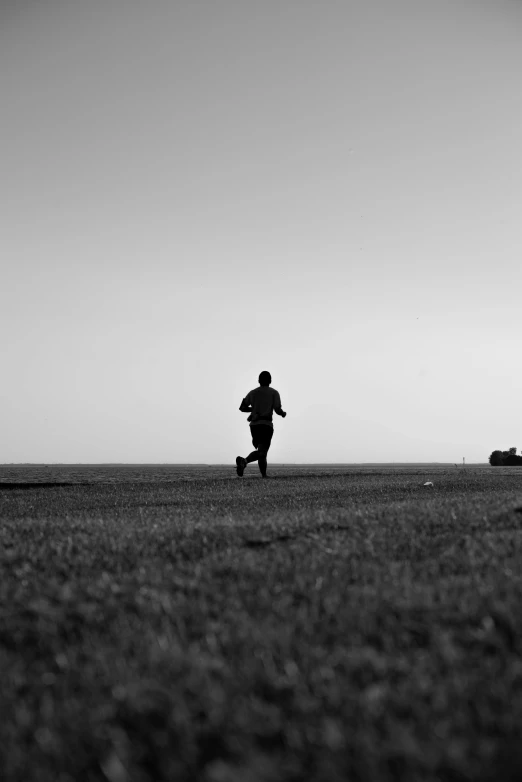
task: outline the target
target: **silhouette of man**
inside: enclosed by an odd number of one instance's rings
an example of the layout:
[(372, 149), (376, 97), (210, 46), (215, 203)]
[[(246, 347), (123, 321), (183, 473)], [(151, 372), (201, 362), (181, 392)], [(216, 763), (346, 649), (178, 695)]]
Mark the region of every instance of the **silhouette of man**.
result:
[(267, 455), (273, 435), (272, 413), (274, 412), (284, 418), (287, 414), (282, 409), (280, 396), (277, 390), (270, 388), (271, 376), (269, 372), (264, 371), (259, 374), (259, 387), (250, 391), (242, 401), (239, 410), (250, 413), (249, 418), (252, 440), (255, 450), (246, 457), (236, 456), (236, 467), (237, 475), (242, 477), (247, 464), (257, 461), (262, 478), (267, 478)]

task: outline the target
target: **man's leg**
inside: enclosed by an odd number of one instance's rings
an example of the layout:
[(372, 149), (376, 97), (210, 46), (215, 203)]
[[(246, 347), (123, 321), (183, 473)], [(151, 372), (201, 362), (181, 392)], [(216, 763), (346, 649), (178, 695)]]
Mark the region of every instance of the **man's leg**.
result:
[(259, 453), (258, 460), (258, 464), (262, 477), (266, 477), (267, 467), (267, 455), (266, 451), (262, 452), (262, 447), (259, 447), (258, 452)]
[(266, 478), (267, 462), (267, 454), (266, 447), (260, 445), (257, 450), (253, 451), (246, 457), (245, 462), (246, 464), (258, 461), (259, 468), (262, 476)]
[(236, 469), (238, 476), (242, 477), (245, 469), (248, 463), (258, 461), (259, 455), (257, 448), (258, 444), (257, 440), (256, 427), (250, 426), (250, 429), (252, 438), (252, 442), (256, 450), (250, 453), (246, 458), (239, 456), (236, 459)]
[(259, 445), (258, 440), (258, 427), (250, 425), (250, 429), (252, 440), (253, 445), (256, 450), (252, 451), (246, 458), (246, 464), (258, 461), (259, 456), (258, 445)]
[(242, 457), (237, 455), (236, 460), (236, 471), (238, 476), (241, 477), (243, 476), (244, 470), (247, 465), (247, 464), (246, 460)]
[(267, 454), (270, 447), (273, 431), (271, 427), (269, 428), (262, 425), (250, 426), (252, 437), (252, 441), (256, 450), (251, 452), (245, 459), (245, 465), (257, 461), (262, 477), (266, 477), (267, 467)]
[(262, 476), (266, 477), (267, 464), (266, 453), (263, 449), (263, 446), (259, 446), (257, 450), (253, 452), (246, 457), (246, 463), (251, 463), (257, 461), (259, 466), (260, 471)]
[(260, 433), (260, 438), (257, 444), (258, 452), (258, 461), (259, 469), (263, 478), (267, 478), (267, 455), (270, 447), (274, 429), (263, 426)]
[[(259, 455), (258, 449), (249, 454), (246, 458), (240, 456), (236, 457), (236, 469), (238, 476), (242, 477), (247, 464), (258, 461)], [(256, 446), (255, 442), (252, 443)]]

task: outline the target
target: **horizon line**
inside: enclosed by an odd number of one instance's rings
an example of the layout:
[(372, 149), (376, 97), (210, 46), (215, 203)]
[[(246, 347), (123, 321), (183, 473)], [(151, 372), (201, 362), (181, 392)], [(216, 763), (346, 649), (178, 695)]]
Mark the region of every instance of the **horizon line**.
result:
[[(9, 463), (1, 463), (0, 467), (21, 466), (39, 466), (43, 467), (56, 466), (134, 466), (195, 467), (229, 467), (231, 463), (185, 462), (46, 462), (11, 462)], [(374, 461), (371, 462), (270, 462), (271, 467), (312, 466), (356, 466), (387, 465), (447, 465), (460, 466), (481, 465), (489, 465), (489, 462), (463, 462), (441, 461)]]

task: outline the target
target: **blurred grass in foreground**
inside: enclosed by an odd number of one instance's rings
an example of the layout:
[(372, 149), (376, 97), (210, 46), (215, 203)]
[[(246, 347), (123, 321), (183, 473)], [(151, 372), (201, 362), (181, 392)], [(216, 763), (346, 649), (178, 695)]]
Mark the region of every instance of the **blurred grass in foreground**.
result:
[[(205, 476), (198, 469), (129, 481), (129, 471), (112, 469), (109, 483), (74, 474), (77, 485), (8, 488), (12, 474), (1, 473), (0, 496), (0, 773), (3, 782), (144, 781), (263, 782), (283, 780), (387, 780), (518, 780), (522, 778), (522, 570), (522, 471), (514, 469), (419, 470), (277, 469), (275, 480), (262, 482), (253, 471), (242, 481), (223, 467)], [(31, 481), (30, 470), (15, 479)]]

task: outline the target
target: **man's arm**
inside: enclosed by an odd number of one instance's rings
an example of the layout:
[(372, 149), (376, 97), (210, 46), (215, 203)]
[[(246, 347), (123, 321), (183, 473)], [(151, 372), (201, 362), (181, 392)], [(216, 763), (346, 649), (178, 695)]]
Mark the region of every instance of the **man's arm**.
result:
[(248, 395), (243, 399), (239, 408), (240, 411), (245, 413), (250, 412), (252, 411), (252, 407), (250, 402), (248, 399)]
[(287, 415), (285, 411), (283, 411), (281, 404), (281, 400), (279, 395), (277, 392), (277, 395), (274, 401), (274, 412), (278, 415), (284, 418)]

